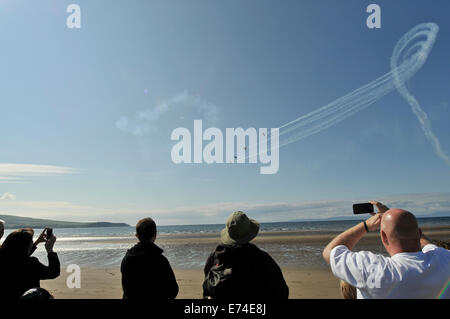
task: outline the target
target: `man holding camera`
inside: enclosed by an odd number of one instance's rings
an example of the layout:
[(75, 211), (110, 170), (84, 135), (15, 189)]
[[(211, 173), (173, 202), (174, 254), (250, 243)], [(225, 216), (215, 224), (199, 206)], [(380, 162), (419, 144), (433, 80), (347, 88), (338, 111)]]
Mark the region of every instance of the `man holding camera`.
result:
[[(450, 298), (450, 251), (433, 245), (422, 233), (413, 214), (401, 209), (391, 209), (378, 202), (370, 202), (380, 210), (371, 217), (337, 236), (326, 246), (323, 252), (323, 257), (330, 266), (334, 275), (349, 284), (357, 288), (357, 299), (382, 298)], [(352, 252), (353, 248), (366, 233), (379, 230), (383, 245), (390, 257), (379, 255), (366, 251)]]

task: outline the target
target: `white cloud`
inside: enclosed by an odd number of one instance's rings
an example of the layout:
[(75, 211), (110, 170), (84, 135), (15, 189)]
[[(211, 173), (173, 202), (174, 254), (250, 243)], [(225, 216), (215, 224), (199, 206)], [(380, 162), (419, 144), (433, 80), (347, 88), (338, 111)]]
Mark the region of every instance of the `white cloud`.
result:
[(27, 164), (9, 163), (0, 163), (0, 183), (23, 183), (27, 181), (23, 177), (46, 176), (52, 176), (59, 175), (72, 174), (78, 172), (78, 170), (73, 168), (60, 166), (48, 165)]
[(18, 177), (4, 176), (0, 176), (0, 183), (16, 184), (19, 183), (26, 183), (26, 181), (22, 178)]
[(54, 175), (75, 173), (77, 170), (73, 168), (59, 166), (49, 165), (24, 164), (10, 163), (0, 163), (0, 175), (26, 176), (41, 176)]
[(9, 192), (5, 192), (1, 197), (0, 195), (0, 200), (15, 200), (16, 198), (17, 197), (13, 194)]
[(165, 114), (173, 120), (186, 119), (187, 116), (197, 119), (202, 119), (206, 124), (211, 125), (217, 124), (218, 118), (218, 107), (196, 95), (192, 95), (188, 91), (184, 91), (164, 100), (159, 101), (151, 108), (140, 111), (132, 117), (122, 116), (115, 124), (118, 129), (132, 134), (136, 136), (142, 136), (148, 133), (157, 131), (162, 126), (160, 122)]

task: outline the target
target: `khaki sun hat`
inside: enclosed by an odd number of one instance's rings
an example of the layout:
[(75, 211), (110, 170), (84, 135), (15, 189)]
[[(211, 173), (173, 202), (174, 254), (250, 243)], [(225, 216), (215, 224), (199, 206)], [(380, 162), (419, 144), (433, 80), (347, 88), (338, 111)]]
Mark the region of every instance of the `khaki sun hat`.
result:
[(228, 219), (225, 228), (221, 232), (221, 240), (223, 244), (228, 245), (238, 245), (245, 244), (251, 241), (258, 233), (260, 225), (256, 220), (249, 219), (246, 214), (241, 211), (237, 211), (232, 214)]

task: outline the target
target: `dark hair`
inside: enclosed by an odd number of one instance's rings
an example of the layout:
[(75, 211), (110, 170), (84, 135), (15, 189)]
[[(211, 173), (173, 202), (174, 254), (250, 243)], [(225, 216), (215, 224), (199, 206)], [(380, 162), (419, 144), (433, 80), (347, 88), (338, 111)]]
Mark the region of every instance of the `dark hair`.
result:
[(140, 241), (144, 241), (152, 239), (156, 234), (156, 225), (153, 219), (148, 217), (143, 219), (139, 220), (136, 226), (136, 232), (138, 237)]
[(0, 249), (0, 257), (4, 257), (10, 259), (23, 259), (28, 257), (30, 245), (33, 243), (33, 239), (34, 231), (30, 228), (17, 229), (19, 230), (14, 231), (7, 236)]

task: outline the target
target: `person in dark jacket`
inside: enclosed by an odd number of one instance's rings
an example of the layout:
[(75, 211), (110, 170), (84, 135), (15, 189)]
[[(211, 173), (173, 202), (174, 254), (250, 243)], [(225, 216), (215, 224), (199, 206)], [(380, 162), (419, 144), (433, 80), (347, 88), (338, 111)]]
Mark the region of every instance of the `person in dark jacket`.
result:
[(25, 228), (14, 231), (8, 235), (0, 249), (0, 300), (19, 299), (24, 293), (30, 289), (40, 287), (40, 280), (53, 279), (59, 276), (60, 272), (60, 263), (57, 254), (52, 250), (57, 237), (53, 236), (45, 240), (45, 245), (48, 255), (48, 266), (43, 265), (37, 258), (30, 256), (34, 248), (33, 239), (34, 231), (30, 228)]
[(161, 300), (166, 300), (173, 299), (177, 296), (179, 288), (173, 271), (166, 257), (162, 255), (163, 250), (154, 243), (156, 239), (156, 225), (152, 218), (144, 218), (137, 223), (136, 228), (136, 236), (140, 242), (128, 250), (122, 261), (121, 266), (123, 295), (123, 299), (136, 300), (134, 299)]
[[(4, 221), (0, 219), (0, 241), (1, 239), (4, 234), (5, 223)], [(0, 246), (1, 248), (1, 244)]]
[(244, 299), (261, 300), (272, 300), (287, 299), (289, 295), (289, 289), (284, 279), (281, 269), (270, 255), (260, 249), (255, 245), (249, 242), (258, 235), (259, 225), (255, 220), (249, 219), (243, 212), (239, 211), (234, 213), (228, 218), (226, 226), (221, 233), (221, 238), (222, 244), (217, 246), (214, 252), (211, 253), (204, 268), (205, 279), (203, 285), (203, 294), (204, 298), (221, 300), (226, 299), (233, 299), (240, 300)]

